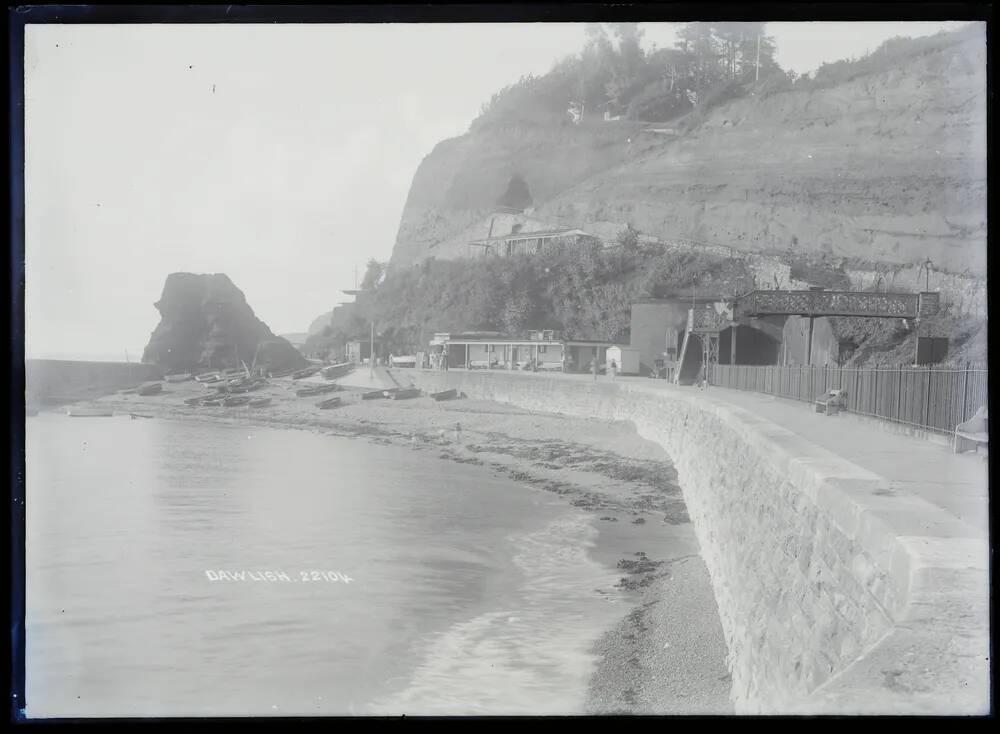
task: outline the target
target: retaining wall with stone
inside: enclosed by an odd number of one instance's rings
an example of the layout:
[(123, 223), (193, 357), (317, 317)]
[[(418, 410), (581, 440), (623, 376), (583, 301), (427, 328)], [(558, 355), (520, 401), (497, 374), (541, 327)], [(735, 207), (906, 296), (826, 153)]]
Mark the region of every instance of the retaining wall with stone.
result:
[(428, 391), (456, 388), (471, 397), (514, 404), (525, 409), (632, 422), (641, 436), (661, 444), (672, 458), (712, 581), (729, 652), (733, 702), (740, 713), (930, 713), (977, 714), (989, 711), (988, 610), (988, 546), (945, 511), (916, 497), (892, 496), (884, 479), (774, 424), (707, 392), (623, 382), (594, 382), (523, 373), (397, 370), (396, 377)]

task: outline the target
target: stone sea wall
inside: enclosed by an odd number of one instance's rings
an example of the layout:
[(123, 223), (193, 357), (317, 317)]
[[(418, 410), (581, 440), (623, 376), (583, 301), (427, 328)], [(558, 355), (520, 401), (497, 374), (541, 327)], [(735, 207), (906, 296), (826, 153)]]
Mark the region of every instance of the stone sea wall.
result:
[[(395, 370), (396, 377), (426, 390), (456, 388), (471, 397), (511, 403), (526, 409), (633, 422), (641, 436), (661, 444), (673, 459), (712, 581), (727, 642), (735, 708), (742, 713), (980, 713), (989, 709), (988, 662), (980, 653), (983, 640), (974, 638), (955, 648), (962, 631), (980, 624), (987, 629), (985, 600), (977, 604), (987, 555), (977, 539), (951, 540), (946, 550), (934, 530), (955, 522), (941, 510), (917, 498), (891, 497), (884, 479), (707, 392), (626, 383), (594, 382), (533, 374), (451, 371)], [(928, 682), (919, 690), (897, 684), (901, 676)], [(897, 533), (900, 512), (918, 532)]]

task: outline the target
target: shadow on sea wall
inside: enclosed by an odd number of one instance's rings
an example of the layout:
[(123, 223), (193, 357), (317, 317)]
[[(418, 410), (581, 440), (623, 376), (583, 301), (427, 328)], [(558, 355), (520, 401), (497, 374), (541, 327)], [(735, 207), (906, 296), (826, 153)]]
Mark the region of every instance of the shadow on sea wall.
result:
[(634, 422), (639, 434), (662, 445), (672, 458), (711, 578), (728, 649), (733, 701), (738, 713), (902, 713), (979, 714), (989, 711), (988, 594), (984, 593), (988, 555), (981, 539), (950, 536), (955, 519), (917, 497), (892, 497), (886, 480), (778, 426), (707, 392), (514, 373), (406, 370), (397, 374), (425, 390), (460, 389), (470, 397), (510, 403), (524, 409)]
[(25, 361), (25, 406), (36, 407), (57, 405), (100, 396), (137, 385), (143, 382), (163, 379), (164, 375), (162, 368), (152, 364), (111, 362), (30, 359)]

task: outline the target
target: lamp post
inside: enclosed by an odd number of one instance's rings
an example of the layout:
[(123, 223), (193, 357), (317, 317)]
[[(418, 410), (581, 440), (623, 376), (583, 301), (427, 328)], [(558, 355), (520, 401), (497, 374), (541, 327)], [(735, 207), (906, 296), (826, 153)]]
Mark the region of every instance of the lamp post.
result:
[(929, 292), (929, 274), (933, 265), (932, 261), (928, 258), (923, 264), (925, 272), (925, 292)]

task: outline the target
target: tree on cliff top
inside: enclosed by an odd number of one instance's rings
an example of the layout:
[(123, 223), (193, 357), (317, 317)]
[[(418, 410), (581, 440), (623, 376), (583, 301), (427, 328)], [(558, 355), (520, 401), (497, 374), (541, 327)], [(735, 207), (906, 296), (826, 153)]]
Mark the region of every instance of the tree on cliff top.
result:
[(531, 206), (533, 202), (530, 192), (526, 182), (520, 174), (515, 174), (510, 180), (506, 190), (497, 203), (501, 206), (523, 210)]

